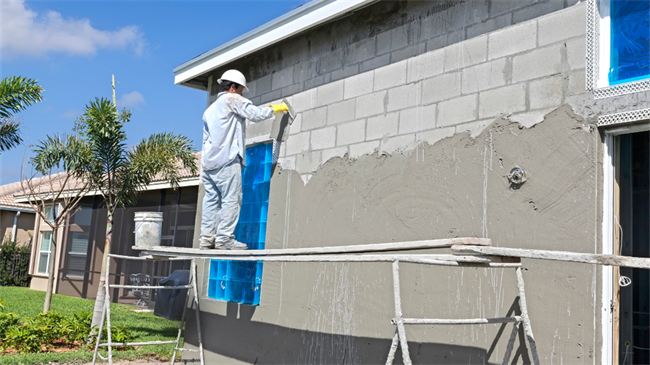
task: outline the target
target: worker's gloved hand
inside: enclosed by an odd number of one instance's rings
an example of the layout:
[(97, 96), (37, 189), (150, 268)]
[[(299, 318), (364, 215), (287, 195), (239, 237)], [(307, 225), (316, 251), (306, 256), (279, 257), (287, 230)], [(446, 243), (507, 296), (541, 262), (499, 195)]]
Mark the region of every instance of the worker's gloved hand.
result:
[(277, 114), (280, 112), (288, 112), (289, 110), (288, 106), (283, 102), (284, 103), (274, 105), (270, 105), (271, 108), (273, 108), (275, 114)]

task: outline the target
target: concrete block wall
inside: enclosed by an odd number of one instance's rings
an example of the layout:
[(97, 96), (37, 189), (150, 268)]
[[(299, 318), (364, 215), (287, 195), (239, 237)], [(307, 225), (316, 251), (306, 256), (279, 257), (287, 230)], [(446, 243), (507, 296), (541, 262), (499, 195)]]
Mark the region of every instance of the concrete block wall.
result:
[[(584, 82), (585, 62), (585, 4), (581, 3), (562, 10), (400, 61), (307, 90), (288, 97), (299, 116), (290, 128), (288, 140), (281, 146), (279, 163), (285, 168), (298, 170), (306, 183), (317, 168), (333, 156), (355, 158), (376, 152), (390, 154), (401, 151), (408, 153), (424, 142), (431, 144), (457, 133), (469, 132), (475, 136), (497, 118), (503, 116), (529, 127), (543, 120), (544, 115), (561, 106), (573, 96), (586, 94)], [(516, 42), (505, 40), (519, 38)]]
[[(485, 57), (480, 40), (473, 41), (476, 37), (574, 5), (580, 0), (524, 0), (472, 1), (462, 0), (440, 1), (380, 1), (340, 19), (289, 39), (238, 60), (236, 65), (227, 65), (212, 72), (215, 80), (226, 70), (234, 67), (244, 72), (250, 82), (251, 92), (247, 95), (255, 104), (264, 103), (396, 63), (429, 52), (451, 46), (455, 47), (456, 52), (447, 52), (446, 67), (464, 68), (479, 61), (476, 57)], [(518, 48), (518, 42), (511, 42), (511, 34), (503, 34), (501, 41)], [(510, 31), (528, 40), (528, 29)], [(553, 42), (554, 33), (550, 33), (542, 42)], [(535, 43), (529, 43), (528, 47), (534, 47), (537, 43), (535, 38)], [(437, 69), (428, 71), (437, 74)], [(433, 58), (424, 62), (434, 62)], [(213, 85), (212, 96), (216, 92)]]

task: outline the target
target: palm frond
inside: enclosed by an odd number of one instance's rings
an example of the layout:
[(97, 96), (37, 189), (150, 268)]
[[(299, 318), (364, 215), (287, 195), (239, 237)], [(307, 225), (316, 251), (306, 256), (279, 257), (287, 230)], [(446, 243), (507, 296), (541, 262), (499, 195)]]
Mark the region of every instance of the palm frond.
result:
[(22, 139), (19, 132), (20, 124), (18, 121), (7, 119), (9, 118), (3, 118), (0, 122), (0, 152), (8, 150), (18, 145), (22, 142)]
[(45, 140), (39, 141), (33, 151), (36, 155), (30, 160), (35, 170), (44, 175), (51, 173), (52, 169), (63, 167), (63, 170), (75, 176), (80, 177), (93, 168), (93, 163), (90, 146), (82, 139), (77, 136), (64, 134), (64, 135), (47, 136)]
[(31, 79), (18, 76), (12, 76), (1, 80), (0, 83), (0, 117), (7, 118), (25, 109), (26, 107), (42, 100), (42, 93), (43, 89), (38, 85), (36, 80)]

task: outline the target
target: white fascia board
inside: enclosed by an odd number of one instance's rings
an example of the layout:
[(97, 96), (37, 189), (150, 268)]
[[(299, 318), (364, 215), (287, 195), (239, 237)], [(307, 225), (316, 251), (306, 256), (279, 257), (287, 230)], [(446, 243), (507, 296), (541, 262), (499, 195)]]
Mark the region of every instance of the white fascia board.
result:
[[(153, 182), (146, 187), (143, 191), (159, 190), (172, 188), (171, 183), (166, 180), (160, 181)], [(200, 182), (200, 177), (191, 177), (179, 180), (178, 187), (199, 186)], [(14, 201), (18, 203), (28, 203), (29, 201), (26, 195), (14, 195)], [(55, 196), (51, 193), (44, 193), (39, 196), (39, 200), (50, 200)], [(84, 196), (90, 196), (101, 195), (101, 191), (96, 190), (85, 192)], [(76, 196), (77, 191), (75, 190), (64, 193), (65, 197), (72, 197)]]
[(175, 84), (182, 84), (187, 81), (254, 52), (272, 45), (292, 36), (362, 7), (379, 0), (315, 0), (302, 6), (227, 43), (203, 54), (174, 68), (175, 78)]

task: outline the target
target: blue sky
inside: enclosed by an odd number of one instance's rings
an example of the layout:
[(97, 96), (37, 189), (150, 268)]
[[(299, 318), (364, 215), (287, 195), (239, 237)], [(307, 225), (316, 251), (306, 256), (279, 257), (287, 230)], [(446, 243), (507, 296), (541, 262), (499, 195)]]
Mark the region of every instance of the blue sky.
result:
[(127, 125), (128, 144), (135, 144), (152, 133), (172, 131), (190, 137), (198, 150), (200, 144), (202, 123), (201, 117), (205, 107), (206, 96), (204, 92), (173, 84), (174, 67), (288, 12), (307, 1), (303, 0), (261, 1), (40, 1), (1, 0), (0, 6), (0, 78), (16, 75), (37, 79), (44, 90), (45, 101), (32, 106), (18, 115), (22, 122), (23, 145), (0, 154), (0, 185), (18, 181), (25, 147), (50, 135), (70, 132), (74, 121), (83, 112), (85, 105), (96, 97), (111, 97), (111, 74), (115, 75), (118, 108), (128, 107), (133, 113), (132, 120)]

